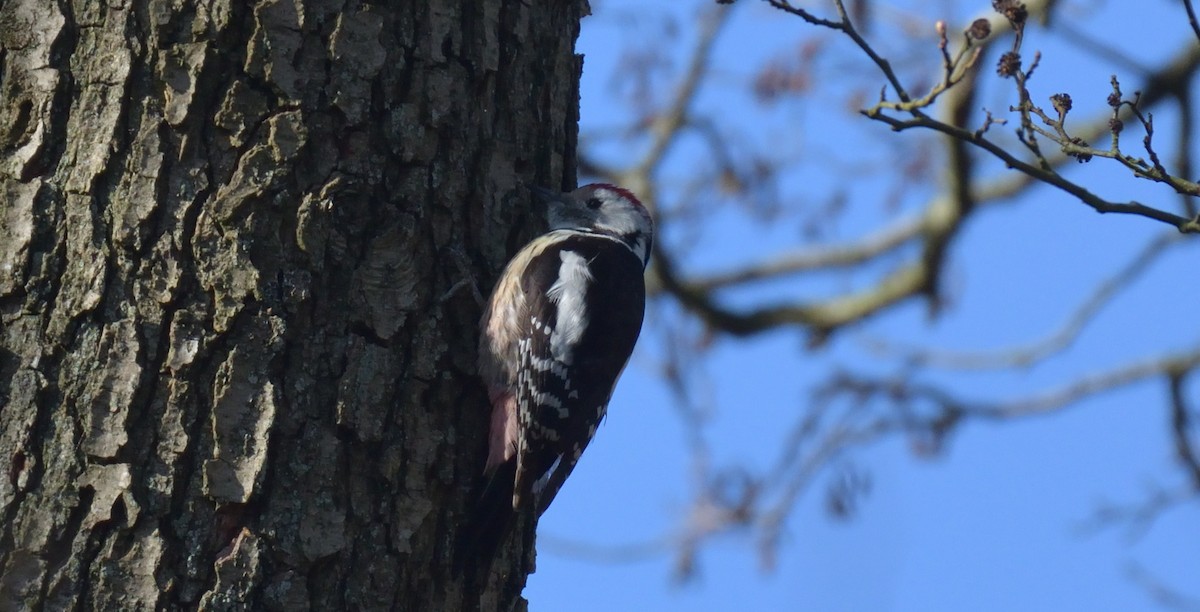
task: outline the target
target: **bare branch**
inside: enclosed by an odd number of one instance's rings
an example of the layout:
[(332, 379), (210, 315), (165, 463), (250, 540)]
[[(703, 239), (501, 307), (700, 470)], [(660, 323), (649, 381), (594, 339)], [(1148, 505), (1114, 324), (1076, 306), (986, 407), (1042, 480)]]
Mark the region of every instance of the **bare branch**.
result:
[(1017, 158), (1000, 146), (985, 138), (976, 136), (973, 132), (922, 116), (907, 120), (900, 120), (878, 113), (872, 114), (870, 110), (862, 112), (869, 117), (890, 125), (896, 132), (914, 128), (925, 128), (934, 130), (969, 143), (991, 154), (1011, 167), (1070, 194), (1099, 213), (1110, 213), (1136, 215), (1167, 223), (1182, 233), (1200, 233), (1200, 219), (1183, 217), (1133, 201), (1122, 203), (1107, 201), (1084, 187), (1065, 178), (1052, 170), (1029, 164)]
[[(895, 420), (881, 418), (872, 420), (864, 424), (854, 424), (853, 413), (844, 413), (838, 423), (821, 432), (816, 431), (814, 423), (806, 421), (814, 429), (808, 433), (812, 443), (794, 438), (785, 448), (785, 459), (781, 464), (782, 468), (770, 482), (782, 482), (772, 503), (761, 511), (756, 522), (760, 530), (759, 539), (760, 555), (768, 566), (772, 563), (781, 539), (786, 520), (802, 494), (812, 485), (821, 471), (839, 455), (854, 447), (864, 446), (898, 430)], [(817, 407), (813, 412), (817, 414), (825, 412)], [(808, 449), (806, 453), (799, 453), (800, 449)]]
[[(920, 216), (901, 221), (855, 242), (818, 249), (810, 248), (741, 269), (697, 279), (682, 278), (671, 252), (660, 248), (648, 282), (652, 293), (670, 292), (711, 327), (736, 335), (752, 335), (782, 326), (800, 326), (810, 329), (812, 343), (822, 343), (832, 332), (916, 295), (927, 296), (932, 310), (939, 308), (939, 279), (945, 249), (980, 198), (1004, 197), (1039, 181), (1054, 185), (1079, 198), (1097, 211), (1139, 215), (1167, 222), (1183, 232), (1200, 232), (1200, 222), (1135, 202), (1110, 202), (1060, 175), (1056, 170), (1069, 155), (1042, 156), (1036, 166), (1020, 160), (983, 135), (957, 127), (971, 108), (971, 84), (953, 89), (942, 119), (935, 119), (912, 107), (911, 119), (903, 120), (884, 114), (882, 106), (865, 112), (867, 116), (889, 124), (898, 131), (920, 126), (948, 135), (947, 195), (932, 199)], [(911, 240), (920, 240), (924, 248), (915, 260), (888, 273), (873, 286), (830, 299), (739, 309), (724, 307), (713, 293), (716, 289), (813, 270), (856, 265), (892, 251)], [(652, 126), (653, 142), (646, 156), (629, 170), (592, 168), (618, 182), (630, 185), (652, 205), (656, 201), (652, 178), (664, 155), (683, 129), (708, 125), (703, 120), (695, 121), (687, 116), (687, 107), (704, 79), (711, 49), (726, 12), (708, 18), (675, 97)], [(977, 189), (971, 188), (972, 160), (966, 148), (971, 146), (981, 148), (1023, 172), (1024, 177)], [(1165, 86), (1181, 74), (1190, 74), (1200, 62), (1200, 55), (1189, 54), (1149, 77), (1142, 104), (1163, 100)], [(970, 57), (967, 43), (954, 54), (943, 48), (943, 83), (971, 80), (978, 72), (961, 66), (956, 58)], [(854, 30), (839, 5), (840, 22), (821, 19), (784, 1), (770, 3), (809, 22), (841, 31)], [(1081, 132), (1091, 138), (1107, 132), (1107, 119), (1086, 123)]]
[(1200, 347), (1189, 352), (1137, 362), (1104, 372), (1087, 376), (1053, 391), (1021, 400), (993, 405), (981, 405), (967, 411), (978, 416), (993, 419), (1006, 419), (1021, 416), (1048, 413), (1076, 403), (1086, 398), (1123, 387), (1171, 372), (1187, 372), (1200, 366)]
[(1191, 0), (1184, 0), (1184, 5), (1188, 16), (1189, 22), (1198, 39), (1200, 39), (1200, 23), (1198, 23), (1196, 14)]
[[(797, 426), (786, 445), (779, 465), (763, 483), (776, 488), (771, 503), (761, 510), (756, 523), (761, 530), (760, 541), (764, 556), (769, 559), (778, 544), (783, 524), (797, 500), (832, 460), (853, 447), (862, 447), (897, 432), (906, 432), (937, 448), (943, 438), (966, 419), (1007, 420), (1037, 415), (1067, 408), (1097, 395), (1170, 372), (1187, 371), (1200, 368), (1199, 348), (1191, 352), (1153, 359), (1083, 378), (1046, 393), (1002, 402), (988, 402), (961, 398), (937, 386), (915, 383), (905, 379), (876, 379), (841, 373), (817, 392), (813, 409)], [(828, 424), (829, 401), (841, 397), (851, 406)], [(883, 412), (865, 410), (871, 399), (882, 399), (896, 408)], [(1162, 495), (1156, 508), (1196, 494), (1192, 492)], [(913, 407), (918, 404), (932, 405), (935, 410), (918, 412)], [(1157, 516), (1159, 512), (1145, 511), (1147, 517)]]
[[(688, 280), (687, 285), (699, 291), (708, 291), (812, 271), (856, 266), (893, 251), (911, 240), (920, 238), (927, 224), (926, 217), (945, 207), (944, 196), (939, 196), (922, 207), (924, 212), (917, 216), (905, 218), (852, 242), (804, 247), (790, 253), (784, 253), (762, 262), (749, 264), (734, 270)], [(1034, 184), (1037, 179), (1027, 174), (1012, 174), (971, 189), (966, 197), (971, 206), (978, 206), (989, 202), (1013, 197)], [(966, 150), (961, 141), (947, 138), (948, 145), (953, 145), (949, 175), (955, 182), (970, 175), (960, 163), (952, 160), (967, 158), (959, 150)], [(1108, 132), (1108, 117), (1100, 116), (1085, 123), (1079, 134), (1090, 141)], [(972, 97), (955, 94), (947, 107), (947, 116), (969, 107)], [(1056, 168), (1072, 159), (1062, 153), (1048, 157), (1050, 166)], [(589, 174), (619, 180), (615, 172), (602, 172), (594, 164), (589, 167)], [(1161, 101), (1165, 95), (1152, 88), (1143, 94), (1143, 100)], [(664, 290), (656, 276), (648, 280), (648, 292), (658, 293)], [(971, 88), (962, 88), (953, 92), (968, 92)]]
[(1057, 330), (1048, 336), (1022, 346), (986, 352), (965, 352), (932, 350), (913, 347), (902, 348), (890, 346), (883, 341), (870, 341), (870, 347), (884, 353), (901, 353), (901, 360), (917, 366), (926, 365), (955, 369), (997, 369), (1029, 367), (1068, 348), (1103, 307), (1144, 272), (1169, 246), (1180, 244), (1179, 233), (1163, 233), (1150, 242), (1123, 267), (1095, 288), (1093, 292)]
[(607, 543), (599, 544), (560, 537), (553, 534), (538, 533), (538, 547), (544, 546), (547, 552), (562, 556), (604, 563), (629, 563), (657, 557), (674, 549), (682, 539), (675, 536), (664, 536), (641, 542), (623, 544)]
[(1124, 530), (1126, 539), (1132, 542), (1142, 538), (1153, 526), (1156, 521), (1169, 509), (1196, 500), (1196, 492), (1190, 489), (1166, 489), (1157, 485), (1149, 485), (1143, 499), (1136, 503), (1126, 504), (1117, 504), (1107, 503), (1100, 505), (1089, 519), (1078, 527), (1079, 532), (1086, 534), (1104, 529), (1118, 528)]
[[(699, 334), (707, 341), (710, 330), (741, 337), (789, 326), (805, 328), (814, 344), (910, 298), (924, 298), (935, 310), (941, 301), (939, 282), (952, 243), (973, 213), (1043, 183), (1056, 186), (1097, 211), (1137, 215), (1170, 224), (1182, 233), (1200, 233), (1200, 221), (1188, 192), (1200, 189), (1189, 181), (1191, 162), (1185, 155), (1164, 165), (1153, 148), (1153, 110), (1158, 114), (1164, 100), (1176, 99), (1186, 109), (1187, 83), (1200, 63), (1200, 49), (1190, 48), (1156, 70), (1146, 70), (1140, 94), (1119, 103), (1079, 122), (1068, 97), (1058, 96), (1045, 108), (1032, 102), (1027, 86), (1041, 56), (1019, 57), (1025, 29), (1008, 16), (973, 22), (959, 45), (943, 22), (936, 25), (940, 71), (909, 93), (888, 60), (878, 54), (856, 28), (842, 0), (833, 0), (837, 15), (829, 19), (793, 5), (794, 0), (767, 0), (768, 5), (849, 37), (888, 81), (877, 105), (860, 112), (899, 131), (920, 128), (940, 133), (946, 161), (936, 192), (914, 215), (887, 219), (882, 226), (863, 229), (849, 241), (800, 248), (727, 271), (705, 275), (690, 274), (680, 252), (664, 246), (680, 236), (662, 240), (646, 282), (652, 294), (670, 297), (694, 315), (685, 324), (706, 326)], [(1086, 374), (1040, 393), (1019, 392), (1012, 397), (974, 398), (955, 389), (921, 381), (912, 369), (933, 363), (955, 367), (1004, 368), (1027, 366), (1056, 354), (1075, 342), (1098, 313), (1173, 244), (1183, 243), (1177, 233), (1162, 233), (1087, 295), (1056, 331), (1036, 342), (999, 352), (954, 354), (914, 350), (901, 375), (885, 379), (836, 372), (796, 423), (777, 460), (764, 475), (713, 466), (699, 405), (705, 395), (688, 369), (703, 343), (667, 332), (664, 369), (682, 415), (696, 483), (696, 499), (680, 532), (640, 543), (608, 547), (566, 542), (568, 553), (614, 561), (636, 560), (674, 547), (681, 576), (690, 573), (702, 542), (716, 533), (754, 529), (766, 564), (771, 564), (786, 521), (801, 496), (825, 479), (850, 452), (889, 436), (908, 436), (917, 452), (935, 452), (967, 420), (1003, 422), (1056, 412), (1125, 386), (1152, 380), (1170, 381), (1176, 454), (1190, 478), (1187, 490), (1164, 491), (1141, 508), (1146, 525), (1168, 505), (1197, 497), (1200, 475), (1192, 436), (1195, 415), (1184, 400), (1183, 379), (1200, 366), (1200, 344), (1182, 353), (1117, 365), (1106, 371)], [(712, 197), (711, 183), (732, 175), (739, 195), (755, 183), (752, 175), (739, 176), (736, 153), (719, 129), (720, 116), (699, 117), (691, 103), (708, 81), (715, 40), (728, 14), (726, 5), (706, 20), (670, 98), (658, 115), (630, 129), (650, 145), (645, 156), (626, 167), (604, 167), (581, 158), (586, 171), (632, 187), (669, 227), (689, 213), (697, 218), (725, 199)], [(857, 268), (895, 254), (906, 257), (869, 284), (835, 296), (733, 306), (726, 291), (807, 272)], [(1165, 210), (1135, 201), (1112, 201), (1063, 176), (1064, 164), (1089, 157), (1109, 157), (1143, 177), (1167, 184), (1183, 195), (1184, 206)], [(1009, 61), (1019, 100), (1021, 149), (1000, 133), (1004, 119), (987, 115), (982, 128), (976, 84), (988, 72), (978, 67), (980, 52), (987, 44), (1012, 44)], [(660, 207), (655, 180), (684, 134), (701, 136), (720, 176), (697, 172)], [(1141, 156), (1123, 153), (1113, 120), (1141, 126), (1147, 135)], [(989, 155), (1017, 170), (991, 181), (976, 175)], [(991, 35), (1010, 21), (1015, 33), (1012, 38)], [(692, 188), (703, 191), (693, 200), (678, 195)], [(1112, 138), (1108, 149), (1092, 146)], [(860, 481), (850, 479), (850, 495)], [(1012, 9), (1021, 3), (997, 3)]]
[(1191, 434), (1193, 413), (1188, 404), (1184, 390), (1186, 376), (1190, 372), (1186, 369), (1181, 369), (1169, 373), (1168, 381), (1171, 410), (1171, 429), (1177, 457), (1189, 475), (1192, 485), (1196, 492), (1200, 492), (1200, 460), (1192, 443)]
[[(1075, 405), (1089, 398), (1143, 381), (1191, 371), (1200, 367), (1200, 345), (1190, 351), (1173, 355), (1161, 356), (1117, 367), (1108, 371), (1087, 375), (1057, 388), (1042, 393), (1005, 401), (970, 400), (956, 395), (940, 386), (912, 381), (906, 377), (888, 378), (864, 377), (845, 372), (837, 375), (819, 389), (817, 397), (826, 401), (836, 398), (844, 398), (863, 406), (872, 399), (883, 400), (898, 408), (897, 412), (880, 418), (908, 431), (939, 430), (943, 435), (952, 426), (967, 418), (997, 421), (1047, 414)], [(917, 404), (933, 406), (934, 412), (925, 411), (921, 417), (909, 409)]]
[(717, 8), (714, 14), (703, 20), (695, 50), (671, 103), (656, 117), (651, 127), (653, 138), (648, 151), (638, 165), (623, 173), (627, 179), (622, 182), (640, 194), (649, 191), (649, 178), (653, 176), (669, 148), (686, 122), (688, 109), (707, 73), (713, 46), (723, 25), (727, 23), (732, 5), (724, 5)]
[[(1126, 568), (1126, 572), (1132, 581), (1140, 585), (1163, 608), (1185, 612), (1200, 612), (1200, 600), (1193, 596), (1186, 595), (1164, 584), (1149, 573), (1146, 569), (1136, 562), (1130, 562)], [(1193, 26), (1195, 22), (1193, 17)]]
[[(1002, 56), (998, 72), (1004, 77), (1014, 77), (1019, 101), (1012, 109), (1020, 113), (1021, 121), (1017, 136), (1033, 155), (1036, 163), (1026, 163), (983, 136), (986, 130), (971, 131), (933, 119), (924, 114), (919, 103), (913, 103), (888, 63), (855, 31), (840, 0), (835, 0), (840, 22), (821, 19), (782, 0), (767, 0), (770, 5), (800, 17), (809, 23), (843, 32), (855, 42), (874, 62), (901, 98), (899, 105), (882, 100), (873, 107), (862, 111), (865, 116), (887, 124), (897, 131), (918, 127), (934, 130), (982, 149), (1005, 162), (1008, 166), (1065, 191), (1099, 212), (1137, 215), (1169, 224), (1184, 233), (1200, 233), (1200, 217), (1185, 218), (1135, 201), (1122, 203), (1108, 201), (1058, 174), (1051, 166), (1039, 146), (1036, 135), (1046, 136), (1061, 146), (1064, 152), (1084, 161), (1097, 154), (1115, 159), (1132, 169), (1139, 176), (1168, 184), (1181, 193), (1200, 196), (1200, 185), (1170, 174), (1158, 161), (1151, 145), (1153, 131), (1152, 120), (1141, 114), (1135, 102), (1128, 105), (1146, 129), (1145, 147), (1153, 162), (1152, 166), (1143, 166), (1134, 158), (1122, 155), (1116, 147), (1115, 136), (1118, 130), (1114, 129), (1114, 147), (1106, 152), (1098, 152), (1079, 139), (1070, 137), (1062, 124), (1065, 117), (1065, 110), (1056, 122), (1031, 102), (1026, 83), (1033, 73), (1040, 58), (1039, 52), (1028, 69), (1022, 69), (1020, 53), (1028, 13), (1022, 3), (997, 3), (1012, 26), (1015, 34), (1012, 49)], [(944, 61), (943, 83), (953, 83), (954, 66), (942, 42), (940, 48)], [(904, 121), (889, 115), (884, 111), (903, 111), (912, 118)], [(1049, 132), (1034, 124), (1035, 115), (1055, 131)]]
[[(920, 234), (923, 224), (921, 217), (909, 217), (851, 243), (813, 246), (775, 256), (768, 260), (730, 271), (688, 281), (687, 285), (693, 289), (706, 292), (729, 286), (745, 284), (807, 271), (855, 266), (892, 251)], [(650, 286), (649, 291), (659, 291), (661, 287)]]
[(839, 31), (843, 33), (854, 41), (859, 47), (876, 65), (885, 76), (902, 102), (910, 102), (910, 97), (888, 61), (880, 56), (858, 32), (852, 23), (842, 0), (833, 0), (840, 20), (835, 21), (819, 18), (805, 10), (793, 6), (786, 0), (768, 0), (769, 5), (799, 17), (811, 24)]
[(811, 333), (810, 341), (817, 344), (825, 341), (831, 333), (845, 325), (862, 319), (923, 290), (928, 284), (928, 271), (923, 265), (913, 264), (905, 266), (870, 288), (818, 302), (781, 304), (739, 312), (720, 305), (711, 293), (680, 280), (670, 259), (659, 255), (653, 266), (648, 284), (661, 286), (713, 328), (738, 336), (749, 336), (783, 326), (794, 325), (808, 328)]
[[(1194, 170), (1191, 142), (1195, 129), (1193, 116), (1191, 112), (1193, 95), (1190, 81), (1185, 81), (1178, 89), (1175, 96), (1180, 110), (1178, 114), (1180, 123), (1176, 133), (1176, 155), (1175, 166), (1179, 175), (1184, 176), (1193, 176)], [(1200, 214), (1195, 199), (1187, 194), (1181, 194), (1181, 208), (1186, 215), (1194, 217)]]

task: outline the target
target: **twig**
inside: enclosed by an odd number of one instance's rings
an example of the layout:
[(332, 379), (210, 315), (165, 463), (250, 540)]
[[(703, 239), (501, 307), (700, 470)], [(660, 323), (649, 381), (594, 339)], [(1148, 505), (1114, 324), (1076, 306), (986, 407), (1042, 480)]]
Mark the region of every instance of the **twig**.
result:
[(1184, 372), (1200, 367), (1200, 347), (1178, 355), (1154, 358), (1084, 377), (1058, 389), (1022, 400), (989, 406), (980, 406), (972, 411), (978, 416), (993, 419), (1005, 419), (1022, 416), (1048, 413), (1080, 401), (1085, 398), (1160, 376), (1167, 372)]
[(1126, 572), (1131, 580), (1140, 585), (1161, 607), (1182, 612), (1200, 612), (1200, 598), (1189, 596), (1166, 585), (1154, 577), (1138, 563), (1131, 561), (1126, 568)]
[(1161, 356), (1121, 366), (1108, 371), (1087, 375), (1054, 389), (1014, 400), (987, 402), (959, 397), (938, 386), (911, 381), (907, 378), (882, 378), (860, 377), (844, 373), (836, 377), (820, 391), (824, 395), (853, 397), (861, 401), (872, 398), (885, 398), (898, 405), (911, 405), (918, 401), (928, 402), (943, 411), (966, 417), (988, 420), (1004, 420), (1046, 414), (1074, 405), (1088, 398), (1146, 380), (1200, 368), (1200, 345), (1189, 351), (1173, 355)]
[(871, 342), (872, 348), (887, 353), (902, 352), (902, 361), (919, 366), (926, 365), (957, 369), (1000, 369), (1029, 367), (1069, 347), (1102, 308), (1146, 270), (1170, 246), (1180, 243), (1178, 233), (1164, 233), (1148, 243), (1140, 252), (1123, 267), (1094, 289), (1093, 293), (1079, 306), (1058, 330), (1046, 337), (1023, 346), (987, 352), (962, 352), (892, 347), (882, 342)]
[(1102, 213), (1130, 214), (1144, 217), (1169, 224), (1182, 233), (1200, 233), (1200, 219), (1183, 217), (1133, 201), (1123, 203), (1111, 202), (1104, 199), (1053, 171), (1026, 163), (986, 138), (976, 137), (973, 132), (953, 126), (922, 116), (907, 120), (902, 120), (881, 114), (872, 114), (868, 111), (862, 111), (864, 115), (890, 125), (896, 131), (918, 128), (931, 129), (972, 144), (1006, 163), (1010, 167), (1027, 174), (1036, 179), (1065, 191), (1096, 211)]
[(1199, 41), (1200, 39), (1200, 23), (1198, 23), (1196, 14), (1191, 0), (1184, 0), (1184, 5), (1188, 16), (1189, 22)]
[(797, 16), (811, 24), (842, 32), (854, 41), (859, 48), (871, 59), (884, 75), (899, 98), (903, 102), (910, 102), (911, 98), (892, 68), (889, 62), (878, 54), (857, 31), (852, 22), (842, 0), (833, 0), (840, 20), (835, 21), (819, 18), (805, 10), (793, 6), (786, 0), (767, 0), (770, 5), (786, 12)]
[[(1179, 112), (1179, 126), (1176, 132), (1176, 155), (1175, 166), (1180, 176), (1193, 176), (1194, 165), (1192, 154), (1192, 136), (1195, 131), (1194, 119), (1191, 112)], [(1181, 109), (1191, 109), (1193, 97), (1190, 81), (1182, 83), (1176, 93), (1176, 98)], [(1187, 216), (1195, 217), (1200, 213), (1195, 199), (1187, 194), (1181, 194), (1181, 208)]]
[(910, 264), (899, 269), (871, 288), (812, 303), (791, 303), (740, 311), (724, 307), (711, 294), (680, 279), (670, 258), (659, 256), (653, 265), (649, 284), (658, 284), (677, 298), (680, 302), (712, 327), (736, 336), (750, 336), (783, 326), (794, 325), (807, 328), (811, 333), (810, 342), (816, 345), (826, 341), (831, 333), (850, 323), (859, 321), (922, 290), (928, 283), (928, 270), (921, 264)]
[[(821, 269), (831, 269), (855, 266), (894, 250), (920, 234), (923, 222), (920, 216), (906, 218), (853, 242), (842, 244), (822, 245), (804, 248), (791, 253), (781, 254), (761, 263), (750, 264), (732, 271), (690, 280), (686, 284), (693, 289), (706, 292), (734, 285), (743, 285), (757, 281), (777, 278), (791, 274)], [(653, 292), (662, 288), (652, 285), (649, 290)]]
[[(1137, 202), (1110, 202), (1058, 174), (1040, 149), (1037, 138), (1038, 134), (1056, 141), (1065, 152), (1083, 161), (1094, 155), (1110, 157), (1133, 169), (1138, 176), (1165, 183), (1184, 194), (1200, 196), (1200, 185), (1170, 174), (1161, 164), (1151, 145), (1153, 131), (1152, 118), (1141, 113), (1136, 101), (1127, 104), (1146, 130), (1145, 148), (1152, 161), (1152, 166), (1144, 166), (1135, 159), (1124, 156), (1114, 147), (1106, 152), (1093, 150), (1084, 142), (1067, 134), (1063, 125), (1064, 111), (1056, 122), (1030, 101), (1027, 83), (1039, 63), (1040, 53), (1036, 54), (1028, 70), (1022, 68), (1020, 54), (1027, 14), (1023, 4), (1005, 4), (1004, 11), (1015, 33), (1011, 50), (1002, 56), (999, 69), (1000, 75), (1014, 77), (1019, 100), (1012, 109), (1020, 114), (1021, 120), (1017, 136), (1033, 155), (1035, 164), (1025, 162), (984, 137), (984, 129), (973, 132), (928, 117), (907, 93), (888, 63), (857, 32), (847, 16), (842, 0), (834, 0), (841, 20), (835, 21), (819, 18), (805, 10), (794, 7), (785, 0), (767, 0), (770, 5), (800, 17), (809, 23), (842, 32), (852, 39), (877, 66), (902, 100), (899, 104), (882, 100), (873, 107), (862, 111), (865, 116), (887, 124), (897, 131), (918, 127), (934, 130), (980, 148), (1005, 162), (1008, 166), (1067, 192), (1098, 212), (1136, 215), (1170, 224), (1183, 233), (1200, 233), (1200, 216), (1183, 217)], [(1034, 124), (1034, 115), (1056, 129), (1053, 134)], [(904, 120), (885, 114), (887, 110), (907, 112), (912, 119)], [(943, 45), (944, 70), (950, 59)]]
[(1196, 492), (1200, 493), (1200, 461), (1192, 444), (1191, 435), (1192, 412), (1189, 408), (1184, 389), (1186, 376), (1190, 372), (1186, 369), (1168, 373), (1168, 385), (1171, 408), (1171, 429), (1177, 457), (1187, 473)]
[(1092, 533), (1108, 528), (1118, 528), (1124, 530), (1124, 536), (1130, 543), (1135, 542), (1145, 536), (1161, 516), (1170, 508), (1196, 500), (1196, 493), (1189, 487), (1185, 489), (1176, 488), (1166, 489), (1156, 485), (1147, 485), (1147, 491), (1139, 502), (1127, 504), (1116, 504), (1106, 503), (1099, 506), (1088, 520), (1078, 526), (1078, 531), (1083, 534)]
[(677, 536), (663, 536), (645, 541), (622, 544), (608, 543), (599, 544), (560, 537), (553, 534), (538, 533), (539, 553), (543, 545), (550, 554), (605, 563), (631, 563), (659, 556), (677, 546), (681, 538)]
[(713, 15), (703, 21), (697, 44), (683, 78), (667, 108), (657, 116), (650, 129), (654, 136), (647, 152), (638, 165), (624, 173), (629, 178), (624, 183), (636, 193), (643, 194), (649, 191), (649, 177), (653, 176), (668, 149), (686, 122), (688, 109), (705, 77), (716, 39), (723, 25), (728, 22), (731, 5), (718, 6)]

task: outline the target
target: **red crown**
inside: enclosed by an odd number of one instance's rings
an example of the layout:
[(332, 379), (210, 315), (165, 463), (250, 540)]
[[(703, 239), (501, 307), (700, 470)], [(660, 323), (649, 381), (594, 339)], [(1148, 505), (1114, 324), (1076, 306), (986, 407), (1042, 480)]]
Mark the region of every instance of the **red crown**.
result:
[(610, 190), (640, 206), (644, 207), (638, 198), (630, 191), (622, 187), (607, 183), (594, 183), (585, 186), (592, 189), (599, 189), (601, 188)]

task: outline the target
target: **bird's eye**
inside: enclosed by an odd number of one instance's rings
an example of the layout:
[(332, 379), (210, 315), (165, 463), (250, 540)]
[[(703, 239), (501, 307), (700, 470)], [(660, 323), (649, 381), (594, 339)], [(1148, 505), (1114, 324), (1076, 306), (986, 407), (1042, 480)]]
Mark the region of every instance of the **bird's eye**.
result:
[(598, 198), (593, 197), (587, 200), (586, 204), (588, 208), (594, 210), (598, 210), (602, 205), (602, 201)]

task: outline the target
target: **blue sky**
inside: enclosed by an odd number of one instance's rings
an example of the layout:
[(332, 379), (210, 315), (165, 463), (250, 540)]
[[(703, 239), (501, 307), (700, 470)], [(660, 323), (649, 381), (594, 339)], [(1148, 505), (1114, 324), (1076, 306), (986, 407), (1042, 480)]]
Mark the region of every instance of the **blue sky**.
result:
[[(675, 308), (659, 305), (649, 315), (641, 344), (614, 397), (607, 421), (541, 525), (538, 566), (525, 592), (533, 610), (1154, 610), (1155, 601), (1128, 575), (1132, 565), (1196, 598), (1200, 591), (1200, 503), (1166, 510), (1141, 538), (1120, 527), (1088, 532), (1081, 528), (1103, 503), (1129, 504), (1144, 500), (1151, 486), (1181, 483), (1169, 442), (1162, 381), (1136, 385), (1043, 417), (1001, 424), (971, 423), (957, 433), (942, 455), (918, 458), (904, 439), (894, 438), (852, 454), (853, 464), (871, 476), (871, 492), (850, 522), (828, 517), (819, 488), (802, 497), (791, 516), (777, 567), (767, 572), (759, 565), (753, 534), (734, 532), (710, 540), (700, 555), (697, 576), (687, 583), (673, 582), (670, 550), (616, 563), (585, 558), (554, 544), (569, 541), (616, 547), (653, 541), (677, 528), (692, 494), (683, 429), (670, 392), (657, 374), (662, 328), (679, 317)], [(1054, 330), (1096, 283), (1121, 266), (1163, 227), (1146, 220), (1097, 215), (1058, 191), (1039, 187), (1017, 201), (979, 213), (952, 250), (947, 274), (955, 302), (945, 316), (931, 323), (918, 302), (895, 309), (816, 352), (804, 351), (802, 334), (791, 330), (743, 341), (720, 339), (705, 357), (699, 389), (714, 411), (706, 429), (715, 464), (765, 467), (775, 458), (786, 430), (806, 408), (810, 386), (833, 366), (888, 370), (866, 353), (864, 337), (964, 350), (1000, 348), (1034, 340)], [(879, 205), (863, 205), (888, 189), (876, 179), (849, 186), (802, 163), (807, 156), (833, 157), (848, 164), (884, 159), (893, 151), (888, 139), (909, 138), (810, 99), (761, 108), (739, 89), (757, 65), (820, 35), (843, 56), (859, 61), (850, 43), (744, 0), (717, 46), (716, 78), (697, 100), (697, 110), (737, 109), (726, 125), (740, 147), (769, 149), (800, 160), (780, 189), (798, 202), (842, 189), (858, 208), (833, 228), (830, 239), (849, 239), (883, 223)], [(1000, 374), (946, 373), (929, 377), (972, 399), (1012, 398), (1051, 388), (1080, 375), (1197, 343), (1200, 296), (1195, 270), (1200, 244), (1174, 248), (1100, 313), (1077, 343), (1057, 358), (1030, 369)], [(622, 51), (659, 35), (677, 49), (662, 82), (677, 74), (693, 33), (692, 15), (711, 2), (644, 3), (633, 0), (596, 0), (577, 48), (586, 55), (581, 129), (586, 135), (630, 120), (613, 73)], [(1142, 2), (1134, 19), (1126, 2), (1062, 0), (1075, 28), (1111, 39), (1147, 66), (1161, 61), (1192, 35), (1177, 2)], [(721, 269), (797, 242), (794, 227), (763, 229), (735, 211), (717, 210), (701, 233), (664, 236), (669, 245), (696, 244), (687, 254), (688, 269)], [(1035, 97), (1070, 90), (1079, 109), (1101, 106), (1113, 68), (1034, 30), (1026, 47), (1046, 55), (1032, 85)], [(1165, 189), (1132, 179), (1104, 159), (1071, 169), (1071, 176), (1114, 198), (1135, 197), (1163, 207), (1174, 202)], [(928, 2), (919, 13), (959, 24), (990, 3)], [(845, 281), (825, 279), (805, 284), (776, 284), (740, 299), (827, 291)], [(663, 171), (667, 181), (685, 174), (705, 153), (683, 146)], [(614, 163), (636, 156), (638, 144), (617, 140), (594, 151)], [(995, 110), (1007, 107), (1006, 89), (981, 95), (981, 103)], [(674, 34), (656, 25), (672, 15), (681, 26)], [(1169, 134), (1173, 118), (1161, 112), (1159, 134)], [(928, 194), (917, 189), (905, 205), (919, 205)], [(1188, 393), (1200, 404), (1200, 381), (1193, 380)], [(1132, 89), (1135, 76), (1115, 70)]]

